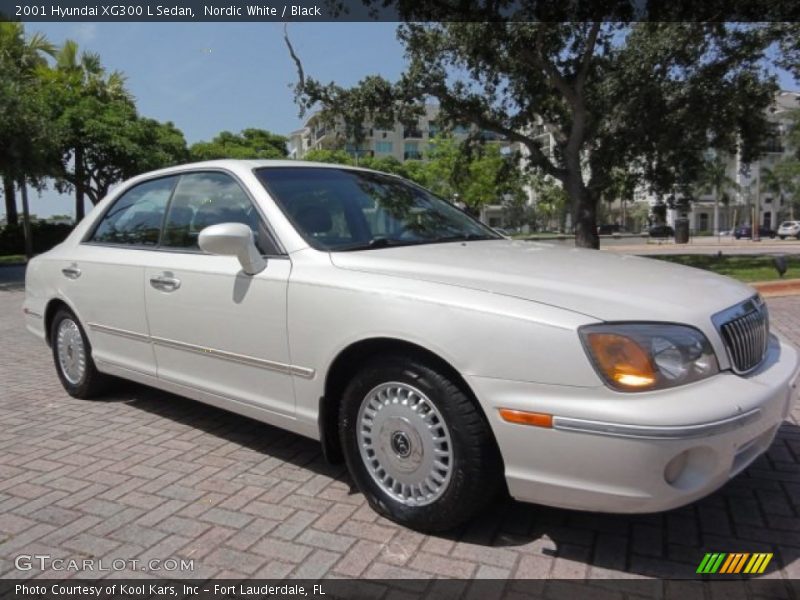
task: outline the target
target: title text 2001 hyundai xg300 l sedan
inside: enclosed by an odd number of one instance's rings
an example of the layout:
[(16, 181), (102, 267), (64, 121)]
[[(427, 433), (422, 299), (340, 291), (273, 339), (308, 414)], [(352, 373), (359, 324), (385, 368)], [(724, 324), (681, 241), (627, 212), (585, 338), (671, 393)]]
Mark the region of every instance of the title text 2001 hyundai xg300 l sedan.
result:
[(617, 512), (660, 511), (688, 503), (717, 489), (768, 448), (789, 408), (798, 370), (798, 352), (769, 332), (767, 307), (750, 287), (710, 273), (646, 259), (504, 239), (454, 206), (399, 178), (356, 168), (289, 161), (217, 161), (157, 171), (128, 181), (97, 206), (64, 243), (29, 262), (24, 309), (28, 328), (51, 346), (58, 375), (69, 394), (82, 398), (97, 394), (108, 376), (127, 378), (231, 410), (322, 441), (327, 457), (344, 457), (354, 480), (377, 511), (420, 530), (446, 529), (464, 521), (487, 504), (504, 484), (516, 499), (578, 509)]

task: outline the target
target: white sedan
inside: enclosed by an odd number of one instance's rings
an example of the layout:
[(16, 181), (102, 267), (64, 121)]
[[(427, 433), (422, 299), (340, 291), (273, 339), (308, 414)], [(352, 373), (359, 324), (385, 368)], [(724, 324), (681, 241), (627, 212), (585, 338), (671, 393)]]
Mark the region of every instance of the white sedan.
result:
[(68, 394), (82, 399), (100, 394), (110, 377), (130, 379), (207, 403), (320, 440), (329, 460), (345, 459), (353, 479), (377, 512), (414, 528), (431, 531), (454, 527), (484, 509), (503, 488), (519, 500), (584, 510), (615, 512), (657, 512), (689, 503), (717, 489), (768, 449), (789, 410), (798, 374), (798, 351), (769, 332), (768, 308), (751, 287), (710, 273), (637, 257), (508, 240), (445, 201), (398, 177), (356, 168), (289, 161), (215, 161), (167, 169), (133, 178), (103, 200), (63, 243), (28, 263), (24, 309), (28, 329), (51, 346), (57, 372)]

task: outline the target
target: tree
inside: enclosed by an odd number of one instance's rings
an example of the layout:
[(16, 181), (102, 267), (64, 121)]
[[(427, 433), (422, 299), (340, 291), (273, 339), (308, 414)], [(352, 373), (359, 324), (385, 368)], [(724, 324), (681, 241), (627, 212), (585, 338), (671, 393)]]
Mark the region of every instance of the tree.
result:
[(726, 189), (736, 189), (740, 188), (737, 182), (728, 176), (727, 171), (727, 162), (725, 158), (721, 153), (711, 152), (707, 156), (698, 180), (699, 186), (702, 191), (711, 193), (714, 199), (713, 230), (714, 235), (719, 235), (719, 203), (723, 199)]
[(554, 180), (546, 176), (537, 175), (532, 178), (532, 185), (535, 195), (535, 206), (536, 214), (539, 220), (539, 230), (549, 230), (555, 220), (558, 231), (564, 231), (569, 199), (562, 186)]
[(58, 144), (62, 152), (61, 168), (57, 175), (57, 188), (62, 192), (75, 190), (75, 216), (79, 222), (85, 214), (85, 197), (95, 204), (105, 195), (111, 185), (136, 171), (119, 164), (128, 161), (127, 151), (131, 150), (131, 131), (135, 129), (136, 109), (132, 97), (125, 87), (125, 77), (118, 71), (107, 72), (102, 65), (98, 54), (91, 52), (79, 52), (77, 43), (68, 39), (57, 52), (55, 67), (48, 74), (48, 86)]
[(55, 67), (45, 74), (49, 99), (55, 127), (53, 144), (58, 146), (61, 154), (60, 167), (55, 174), (57, 189), (62, 192), (74, 190), (76, 201), (76, 220), (83, 218), (85, 197), (95, 205), (107, 194), (113, 184), (143, 172), (178, 164), (189, 159), (184, 136), (171, 122), (163, 123), (139, 116), (133, 98), (126, 88), (124, 75), (118, 71), (106, 72), (97, 54), (85, 52), (79, 54), (77, 44), (68, 40), (57, 54)]
[(14, 182), (19, 186), (22, 202), (26, 257), (32, 256), (33, 249), (28, 202), (27, 187), (29, 183), (41, 184), (42, 179), (52, 167), (55, 159), (50, 142), (49, 117), (46, 103), (41, 90), (40, 74), (46, 63), (45, 55), (53, 53), (53, 47), (44, 37), (37, 34), (27, 39), (22, 25), (18, 23), (0, 22), (0, 71), (3, 75), (0, 79), (0, 173), (3, 178), (8, 214), (12, 220), (16, 212), (16, 200), (13, 192)]
[[(746, 161), (756, 155), (767, 130), (765, 112), (776, 90), (775, 79), (765, 74), (761, 63), (772, 39), (767, 26), (752, 24), (732, 26), (723, 23), (617, 22), (552, 23), (536, 13), (538, 3), (460, 2), (459, 10), (474, 22), (407, 22), (397, 30), (410, 62), (404, 74), (395, 84), (374, 75), (347, 89), (309, 78), (290, 48), (298, 66), (297, 100), (303, 110), (316, 105), (344, 120), (355, 134), (359, 121), (408, 119), (428, 97), (439, 101), (443, 120), (453, 123), (468, 122), (527, 147), (532, 168), (560, 182), (570, 199), (578, 246), (597, 248), (596, 212), (599, 199), (612, 184), (614, 171), (636, 162), (642, 165), (642, 175), (655, 192), (665, 194), (688, 188), (700, 172), (707, 147), (734, 152), (741, 142)], [(421, 21), (446, 4), (415, 3), (410, 0), (387, 0), (405, 21)], [(543, 134), (554, 137), (555, 153), (546, 153), (541, 143)], [(508, 13), (514, 5), (524, 12), (525, 22), (511, 20)]]
[(241, 159), (279, 159), (287, 157), (286, 138), (262, 129), (248, 128), (237, 134), (226, 131), (221, 132), (209, 142), (199, 142), (192, 145), (189, 150), (192, 160), (209, 160), (226, 158)]
[(789, 199), (789, 209), (790, 219), (794, 221), (795, 210), (795, 206), (800, 200), (800, 161), (792, 158), (782, 160), (776, 164), (772, 168), (766, 167), (762, 167), (760, 180), (762, 189), (775, 195), (779, 201), (778, 205), (779, 207), (788, 196)]

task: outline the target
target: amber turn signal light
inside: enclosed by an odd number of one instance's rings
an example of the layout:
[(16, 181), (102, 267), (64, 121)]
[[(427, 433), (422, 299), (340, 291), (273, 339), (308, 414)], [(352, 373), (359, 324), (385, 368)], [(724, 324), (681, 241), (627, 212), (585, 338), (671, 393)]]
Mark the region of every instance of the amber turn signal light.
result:
[(656, 383), (656, 371), (647, 352), (640, 345), (630, 338), (622, 335), (607, 333), (588, 333), (587, 341), (598, 366), (610, 381), (620, 387), (639, 389), (650, 387)]
[(548, 414), (538, 413), (503, 408), (498, 411), (505, 421), (513, 423), (541, 427), (548, 428), (552, 428), (552, 424), (553, 416)]

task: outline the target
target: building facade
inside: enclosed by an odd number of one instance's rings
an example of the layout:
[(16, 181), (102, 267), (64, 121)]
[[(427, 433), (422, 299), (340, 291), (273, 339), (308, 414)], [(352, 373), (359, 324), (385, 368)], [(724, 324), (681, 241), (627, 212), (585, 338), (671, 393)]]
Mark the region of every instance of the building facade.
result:
[[(769, 184), (769, 174), (777, 165), (793, 156), (797, 150), (789, 144), (789, 133), (793, 124), (793, 111), (800, 110), (800, 92), (780, 91), (768, 116), (774, 130), (766, 145), (765, 152), (755, 161), (749, 164), (744, 163), (739, 153), (723, 156), (726, 176), (732, 183), (717, 192), (716, 198), (711, 190), (702, 190), (687, 216), (692, 230), (702, 233), (729, 232), (739, 225), (756, 223), (775, 230), (781, 221), (791, 218), (800, 218), (793, 206), (793, 197), (786, 191)], [(675, 211), (671, 211), (670, 220), (674, 220), (677, 215)]]

